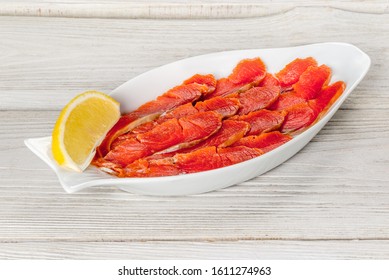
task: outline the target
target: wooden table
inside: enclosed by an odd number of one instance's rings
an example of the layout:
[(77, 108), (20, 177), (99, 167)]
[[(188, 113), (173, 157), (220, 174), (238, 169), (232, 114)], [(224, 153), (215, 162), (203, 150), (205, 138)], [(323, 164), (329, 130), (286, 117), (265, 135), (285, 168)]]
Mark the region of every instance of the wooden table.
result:
[[(172, 259), (256, 258), (261, 259), (340, 259), (389, 258), (389, 2), (384, 0), (368, 1), (264, 1), (259, 4), (254, 1), (241, 1), (239, 5), (215, 0), (189, 3), (158, 1), (150, 2), (98, 1), (96, 5), (85, 1), (2, 1), (0, 5), (0, 133), (0, 259)], [(98, 187), (70, 195), (64, 192), (53, 172), (24, 146), (23, 139), (49, 135), (61, 108), (75, 95), (89, 89), (108, 92), (136, 75), (153, 68), (186, 57), (224, 50), (291, 46), (325, 41), (341, 41), (354, 44), (371, 56), (372, 66), (366, 77), (323, 130), (298, 154), (277, 168), (257, 178), (226, 189), (205, 194), (182, 197), (154, 197), (129, 194), (113, 188)]]

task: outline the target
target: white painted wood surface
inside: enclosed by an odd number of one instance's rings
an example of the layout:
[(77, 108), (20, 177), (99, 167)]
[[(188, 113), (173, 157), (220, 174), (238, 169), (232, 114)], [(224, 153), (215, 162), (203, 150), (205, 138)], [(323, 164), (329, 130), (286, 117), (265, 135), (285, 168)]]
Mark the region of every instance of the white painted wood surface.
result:
[[(232, 10), (230, 2), (206, 1), (181, 2), (143, 1), (98, 1), (110, 9), (93, 8), (88, 1), (3, 1), (0, 7), (0, 259), (59, 259), (182, 258), (333, 259), (389, 258), (389, 26), (388, 1), (266, 1), (259, 4), (255, 1), (236, 1)], [(108, 92), (130, 78), (155, 67), (181, 58), (222, 50), (287, 46), (326, 41), (343, 41), (357, 45), (372, 57), (371, 71), (334, 117), (313, 141), (292, 159), (264, 175), (236, 186), (207, 194), (183, 197), (151, 197), (128, 194), (112, 188), (101, 187), (71, 195), (65, 194), (52, 171), (23, 145), (23, 139), (49, 135), (60, 109), (75, 95), (87, 89), (95, 89)], [(117, 14), (112, 10), (140, 6), (130, 13)], [(43, 12), (54, 7), (52, 15)], [(145, 15), (147, 9), (154, 11)]]

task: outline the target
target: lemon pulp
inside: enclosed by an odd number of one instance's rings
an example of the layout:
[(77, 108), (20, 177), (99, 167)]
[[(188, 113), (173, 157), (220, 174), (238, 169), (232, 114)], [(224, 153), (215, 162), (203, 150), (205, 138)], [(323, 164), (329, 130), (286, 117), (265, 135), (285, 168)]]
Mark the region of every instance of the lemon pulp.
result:
[(52, 155), (59, 165), (78, 171), (83, 171), (90, 163), (95, 153), (95, 149), (101, 142), (107, 133), (117, 121), (120, 117), (120, 107), (119, 103), (109, 96), (96, 91), (88, 91), (73, 98), (65, 107), (62, 111), (55, 125), (52, 135)]

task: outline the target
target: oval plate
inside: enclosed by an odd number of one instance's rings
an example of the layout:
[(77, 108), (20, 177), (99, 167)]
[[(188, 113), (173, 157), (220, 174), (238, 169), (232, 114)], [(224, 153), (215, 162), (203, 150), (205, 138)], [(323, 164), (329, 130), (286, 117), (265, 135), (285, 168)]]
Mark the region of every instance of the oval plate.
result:
[(148, 178), (117, 178), (103, 172), (91, 165), (82, 173), (65, 170), (57, 165), (51, 154), (51, 137), (28, 139), (24, 143), (39, 157), (53, 169), (66, 192), (71, 193), (93, 186), (114, 186), (128, 192), (152, 195), (185, 195), (202, 193), (224, 188), (250, 179), (268, 171), (290, 158), (306, 145), (322, 128), (330, 119), (353, 90), (367, 73), (371, 62), (368, 56), (355, 46), (343, 43), (321, 43), (316, 44), (285, 48), (241, 50), (214, 53), (185, 59), (159, 67), (138, 76), (123, 84), (112, 92), (111, 96), (121, 103), (122, 113), (131, 111), (146, 102), (154, 99), (169, 89), (179, 84), (184, 80), (197, 73), (212, 73), (218, 78), (228, 76), (239, 61), (246, 58), (260, 57), (266, 65), (268, 72), (274, 73), (280, 70), (288, 63), (296, 58), (313, 57), (321, 64), (327, 64), (332, 70), (332, 77), (331, 82), (341, 80), (345, 82), (347, 86), (344, 92), (321, 119), (312, 126), (285, 144), (259, 157), (234, 165), (213, 170), (176, 176)]

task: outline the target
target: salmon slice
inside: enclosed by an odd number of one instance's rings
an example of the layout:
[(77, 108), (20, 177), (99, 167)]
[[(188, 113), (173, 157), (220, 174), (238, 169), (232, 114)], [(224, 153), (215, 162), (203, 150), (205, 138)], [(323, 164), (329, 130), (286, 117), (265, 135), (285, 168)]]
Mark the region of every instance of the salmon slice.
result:
[(296, 93), (296, 95), (308, 100), (316, 98), (320, 92), (323, 86), (327, 85), (330, 79), (331, 71), (329, 67), (325, 65), (321, 65), (320, 67), (312, 66), (308, 67), (308, 68), (300, 77), (299, 81), (293, 85), (293, 88)]
[(286, 115), (287, 115), (287, 111), (272, 111), (264, 109), (254, 112), (252, 112), (246, 115), (238, 116), (234, 117), (233, 119), (244, 121), (250, 124), (250, 129), (246, 135), (256, 135), (265, 132), (267, 132), (279, 129), (283, 123)]
[(307, 102), (295, 105), (286, 109), (288, 112), (288, 114), (281, 129), (282, 132), (291, 132), (300, 130), (305, 128), (312, 124), (318, 117), (318, 116), (333, 104), (336, 100), (343, 92), (345, 88), (345, 82), (340, 81), (328, 86), (323, 88), (318, 95), (316, 99), (312, 99)]
[(144, 158), (137, 160), (134, 162), (121, 169), (121, 174), (123, 174), (123, 177), (147, 177), (170, 176), (182, 174), (179, 168), (175, 165), (172, 157), (167, 157), (159, 159), (152, 159)]
[(192, 146), (198, 142), (208, 137), (220, 129), (222, 123), (220, 114), (211, 111), (209, 112), (202, 112), (178, 119), (172, 119), (158, 125), (150, 131), (143, 134), (138, 134), (136, 137), (138, 141), (148, 146), (153, 153), (165, 150), (169, 148), (166, 152), (179, 149), (188, 146)]
[(298, 104), (291, 107), (287, 110), (288, 113), (281, 128), (281, 132), (286, 133), (290, 133), (307, 127), (313, 123), (317, 117), (318, 116), (317, 112), (310, 107), (307, 102), (306, 103)]
[(273, 74), (267, 73), (263, 80), (257, 85), (261, 87), (268, 86), (280, 86), (280, 82), (279, 81)]
[(180, 106), (160, 116), (156, 121), (157, 123), (161, 123), (169, 119), (176, 118), (180, 118), (198, 113), (199, 112), (213, 111), (218, 113), (222, 115), (222, 117), (228, 117), (236, 114), (241, 105), (240, 104), (239, 100), (235, 98), (230, 98), (217, 97), (209, 99), (203, 101), (198, 101), (193, 107), (193, 103), (188, 103)]
[(242, 106), (238, 113), (240, 115), (244, 115), (254, 111), (270, 107), (278, 98), (280, 94), (280, 89), (276, 86), (272, 86), (268, 87), (255, 87), (242, 93), (240, 93), (239, 97), (239, 101)]
[(109, 132), (107, 134), (105, 138), (97, 149), (97, 155), (102, 156), (106, 155), (111, 148), (112, 142), (119, 136), (126, 133), (141, 124), (153, 120), (163, 113), (167, 111), (189, 102), (192, 102), (198, 99), (204, 94), (206, 94), (213, 90), (206, 85), (195, 83), (190, 84), (184, 84), (174, 87), (154, 100), (144, 104), (134, 111), (128, 114), (122, 116)]
[[(158, 118), (154, 121), (157, 123), (162, 123), (170, 119), (175, 118), (180, 118), (198, 113), (198, 109), (194, 108), (193, 104), (189, 102), (189, 103), (179, 106), (170, 111), (163, 114)], [(135, 130), (134, 131), (136, 134)]]
[(308, 67), (313, 66), (317, 66), (317, 63), (315, 59), (311, 57), (308, 57), (303, 59), (299, 58), (296, 59), (291, 62), (285, 66), (282, 70), (275, 74), (276, 78), (277, 77), (281, 87), (286, 89), (291, 87), (294, 84), (299, 81), (299, 79), (302, 74)]
[(225, 147), (229, 146), (244, 136), (249, 130), (251, 126), (247, 122), (235, 120), (224, 120), (221, 129), (209, 138), (199, 144), (198, 148), (202, 147), (211, 146), (221, 147)]
[(234, 142), (234, 146), (244, 146), (254, 148), (258, 148), (262, 150), (263, 152), (267, 152), (272, 150), (278, 147), (292, 139), (292, 137), (286, 134), (283, 134), (278, 131), (272, 131), (274, 132), (263, 133), (259, 135), (252, 135), (244, 137), (235, 143)]
[(288, 108), (298, 104), (305, 103), (306, 101), (305, 99), (297, 95), (296, 92), (292, 91), (281, 94), (278, 99), (278, 100), (273, 103), (271, 107), (270, 105), (270, 110), (284, 110)]
[(130, 138), (123, 141), (108, 153), (104, 158), (104, 160), (117, 164), (123, 167), (132, 162), (140, 158), (147, 156), (152, 153), (148, 146), (138, 141), (134, 138)]
[(254, 81), (258, 81), (258, 83), (265, 77), (266, 73), (266, 66), (260, 58), (254, 58), (252, 59), (245, 59), (239, 62), (233, 70), (232, 74), (228, 78), (232, 83), (237, 84), (245, 84), (250, 83)]
[(243, 146), (233, 146), (235, 147), (218, 148), (217, 151), (220, 156), (222, 160), (222, 167), (231, 165), (245, 161), (259, 156), (265, 153), (261, 150), (256, 148), (252, 148)]
[(219, 148), (213, 147), (205, 147), (190, 153), (182, 154), (178, 154), (173, 157), (173, 160), (175, 164), (180, 170), (183, 173), (190, 173), (209, 170), (227, 166), (248, 160), (254, 158), (263, 154), (263, 152), (259, 149), (240, 146), (234, 147)]
[(157, 152), (178, 144), (184, 141), (183, 130), (178, 119), (170, 119), (163, 123), (154, 127), (153, 129), (145, 133), (136, 135), (136, 139), (141, 143), (150, 148), (151, 152), (149, 154)]
[(226, 78), (222, 78), (218, 80), (216, 85), (216, 89), (212, 94), (208, 94), (206, 98), (209, 98), (217, 96), (225, 96), (232, 93), (239, 91), (244, 91), (256, 85), (262, 81), (266, 74), (266, 67), (260, 58), (254, 58), (252, 59), (245, 59), (239, 62), (237, 66), (234, 68), (232, 73)]
[(197, 102), (194, 107), (191, 102), (180, 106), (162, 115), (158, 118), (156, 120), (145, 123), (138, 126), (128, 133), (120, 136), (113, 142), (111, 146), (114, 147), (121, 143), (124, 140), (130, 138), (134, 138), (136, 134), (140, 134), (145, 133), (151, 130), (158, 125), (166, 121), (174, 118), (177, 119), (187, 116), (193, 115), (200, 112), (212, 111), (220, 114), (223, 118), (232, 116), (236, 114), (240, 107), (240, 103), (238, 99), (234, 98), (215, 97), (201, 102)]
[(155, 127), (157, 123), (154, 121), (149, 121), (151, 122), (147, 122), (138, 126), (131, 131), (126, 134), (119, 136), (117, 140), (121, 138), (126, 135), (131, 134), (135, 135), (136, 134), (141, 134), (146, 132), (149, 131)]
[(336, 101), (343, 92), (345, 88), (345, 83), (341, 81), (339, 81), (322, 89), (321, 93), (319, 95), (316, 99), (312, 100), (309, 101), (309, 106), (316, 111), (317, 114), (324, 112)]
[(125, 166), (140, 158), (145, 157), (157, 152), (165, 150), (165, 152), (174, 151), (186, 147), (192, 146), (205, 139), (221, 128), (221, 115), (212, 111), (210, 112), (202, 112), (186, 117), (178, 119), (170, 119), (163, 123), (156, 126), (151, 130), (145, 133), (137, 134), (136, 137), (124, 140), (107, 154), (105, 157), (106, 160)]
[(229, 146), (244, 136), (249, 130), (251, 126), (247, 122), (235, 120), (223, 120), (220, 130), (205, 140), (194, 146), (190, 148), (177, 151), (180, 153), (186, 153), (191, 152), (195, 150), (209, 146), (221, 147), (225, 147)]
[(210, 74), (204, 75), (199, 74), (195, 74), (195, 75), (188, 79), (183, 82), (183, 84), (191, 84), (195, 83), (204, 85), (208, 86), (208, 90), (204, 95), (212, 93), (216, 88), (216, 84), (217, 82), (214, 76), (215, 75)]
[(101, 170), (110, 174), (113, 175), (120, 177), (124, 177), (125, 176), (123, 167), (119, 164), (114, 163), (106, 160), (106, 159), (99, 157), (101, 158), (97, 158), (93, 159), (92, 164), (101, 169)]
[(240, 109), (241, 105), (238, 99), (236, 98), (226, 98), (220, 97), (218, 96), (204, 101), (200, 101), (196, 103), (194, 107), (200, 112), (211, 111), (212, 111), (216, 112), (220, 114), (224, 117), (229, 117), (235, 115), (238, 111)]
[(147, 159), (138, 160), (127, 166), (124, 171), (126, 177), (144, 177), (163, 176), (176, 175), (186, 173), (191, 173), (210, 170), (231, 165), (254, 158), (263, 154), (263, 150), (241, 146), (236, 147), (219, 148), (213, 147), (207, 147), (188, 153), (180, 153), (168, 158), (147, 160)]

